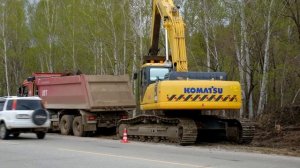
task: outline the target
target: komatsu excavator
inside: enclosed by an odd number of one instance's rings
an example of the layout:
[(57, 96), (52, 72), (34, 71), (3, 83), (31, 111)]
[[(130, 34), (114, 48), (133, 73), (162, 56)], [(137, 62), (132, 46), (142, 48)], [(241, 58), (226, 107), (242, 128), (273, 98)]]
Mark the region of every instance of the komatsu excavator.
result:
[[(236, 119), (226, 119), (222, 117), (214, 115), (205, 115), (205, 111), (226, 110), (233, 110), (238, 111), (241, 107), (241, 90), (239, 82), (233, 81), (226, 81), (226, 74), (223, 72), (188, 72), (188, 63), (186, 54), (185, 33), (185, 25), (177, 7), (174, 4), (173, 0), (152, 0), (153, 9), (152, 18), (151, 45), (148, 56), (145, 56), (141, 71), (136, 75), (139, 85), (137, 93), (140, 93), (140, 106), (141, 114), (132, 118), (119, 120), (117, 132), (121, 138), (124, 128), (126, 128), (128, 138), (142, 141), (167, 142), (173, 142), (182, 145), (194, 144), (198, 138), (203, 138), (203, 136), (216, 137), (223, 137), (228, 140), (240, 143), (251, 143), (254, 133), (254, 128), (253, 124), (247, 121), (240, 121)], [(164, 57), (158, 56), (158, 48), (161, 23), (163, 23), (163, 27), (165, 32), (165, 50), (166, 55)], [(171, 54), (169, 54), (169, 47), (170, 45)]]

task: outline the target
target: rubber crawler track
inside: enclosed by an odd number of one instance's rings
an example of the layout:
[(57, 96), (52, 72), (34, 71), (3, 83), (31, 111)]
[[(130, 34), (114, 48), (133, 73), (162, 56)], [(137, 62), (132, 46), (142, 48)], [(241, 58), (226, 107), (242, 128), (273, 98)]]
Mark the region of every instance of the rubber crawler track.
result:
[(240, 121), (241, 125), (241, 131), (240, 138), (238, 143), (241, 144), (248, 144), (252, 142), (255, 132), (255, 128), (254, 123), (247, 120), (242, 120)]
[[(162, 139), (167, 140), (165, 141), (173, 143), (177, 143), (181, 145), (187, 145), (194, 144), (197, 138), (197, 127), (195, 123), (192, 119), (188, 119), (168, 118), (151, 115), (143, 115), (129, 119), (125, 119), (121, 120), (118, 123), (118, 127), (122, 124), (130, 125), (133, 124), (139, 124), (147, 122), (151, 122), (153, 123), (153, 127), (161, 125), (159, 123), (169, 124), (174, 126), (175, 125), (179, 128), (180, 132), (179, 134), (178, 132), (178, 137), (161, 137), (149, 135), (147, 135), (147, 139), (150, 140), (157, 139), (155, 140), (160, 141)], [(129, 137), (136, 136), (134, 135), (129, 135)]]
[[(170, 143), (176, 143), (182, 145), (191, 145), (196, 143), (198, 131), (194, 120), (192, 119), (184, 119), (172, 118), (162, 117), (151, 115), (142, 115), (133, 118), (127, 119), (123, 119), (118, 122), (118, 129), (121, 124), (125, 124), (127, 128), (130, 128), (130, 125), (134, 125), (147, 123), (151, 123), (154, 127), (159, 126), (162, 124), (167, 124), (171, 126), (177, 126), (179, 131), (178, 136), (176, 137), (164, 137), (152, 135), (143, 136), (133, 135), (128, 135), (130, 139), (134, 139), (134, 137), (139, 137), (140, 142), (141, 141), (152, 141), (156, 142), (163, 141)], [(240, 126), (239, 137), (235, 142), (239, 144), (247, 144), (251, 143), (254, 136), (255, 130), (255, 128), (254, 123), (247, 120), (241, 120), (243, 121), (238, 121), (240, 122)], [(119, 128), (117, 134), (121, 135)]]

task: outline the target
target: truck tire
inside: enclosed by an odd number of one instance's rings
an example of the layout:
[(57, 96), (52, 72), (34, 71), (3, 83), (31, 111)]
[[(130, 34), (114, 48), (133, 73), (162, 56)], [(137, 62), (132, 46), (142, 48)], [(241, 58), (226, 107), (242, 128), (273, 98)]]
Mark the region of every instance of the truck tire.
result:
[(32, 115), (32, 119), (33, 123), (40, 126), (41, 125), (45, 124), (46, 120), (47, 122), (48, 116), (47, 112), (43, 109), (38, 109), (34, 111)]
[(46, 134), (46, 132), (37, 132), (36, 135), (38, 139), (44, 139)]
[(16, 138), (18, 138), (20, 134), (21, 133), (13, 133), (13, 137)]
[(73, 134), (76, 136), (82, 137), (86, 136), (86, 132), (84, 130), (82, 122), (82, 117), (80, 116), (76, 116), (78, 117), (75, 117), (73, 121), (73, 126), (72, 124), (73, 128)]
[(61, 134), (66, 135), (71, 135), (72, 133), (72, 125), (74, 117), (73, 115), (65, 115), (61, 118), (60, 122), (60, 126)]
[(6, 127), (4, 123), (1, 123), (0, 126), (0, 139), (4, 140), (9, 138), (9, 134), (10, 134)]

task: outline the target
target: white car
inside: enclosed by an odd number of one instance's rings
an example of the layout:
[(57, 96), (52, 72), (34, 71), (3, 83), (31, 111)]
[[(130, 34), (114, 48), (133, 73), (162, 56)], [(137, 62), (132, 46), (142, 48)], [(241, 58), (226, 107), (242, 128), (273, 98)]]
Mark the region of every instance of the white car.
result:
[(8, 139), (11, 134), (15, 137), (19, 137), (20, 133), (24, 133), (31, 132), (36, 133), (38, 139), (44, 139), (47, 131), (50, 126), (49, 114), (42, 104), (42, 100), (38, 97), (20, 97), (13, 96), (9, 97), (0, 97), (0, 139)]

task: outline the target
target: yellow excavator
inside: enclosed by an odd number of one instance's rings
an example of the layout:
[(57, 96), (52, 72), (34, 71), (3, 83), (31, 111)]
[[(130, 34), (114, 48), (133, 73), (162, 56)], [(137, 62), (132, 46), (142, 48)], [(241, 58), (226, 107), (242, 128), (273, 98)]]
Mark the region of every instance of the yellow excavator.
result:
[[(137, 93), (140, 95), (140, 108), (141, 114), (132, 118), (119, 120), (117, 132), (121, 139), (123, 130), (126, 128), (128, 138), (143, 141), (166, 142), (173, 142), (182, 145), (194, 144), (199, 139), (209, 139), (222, 137), (238, 143), (251, 143), (254, 133), (254, 127), (252, 123), (247, 121), (240, 121), (236, 119), (228, 119), (215, 115), (207, 115), (206, 111), (225, 110), (233, 110), (238, 111), (241, 107), (241, 90), (239, 82), (235, 81), (226, 81), (226, 73), (222, 72), (189, 72), (186, 53), (185, 34), (185, 26), (182, 18), (179, 12), (179, 8), (175, 6), (173, 0), (153, 0), (151, 40), (151, 46), (148, 56), (144, 56), (144, 63), (139, 71), (135, 76), (139, 85)], [(165, 33), (165, 50), (166, 55), (164, 57), (158, 56), (159, 35), (162, 22)], [(169, 47), (171, 52), (169, 53)]]

